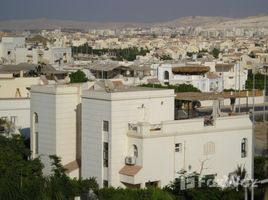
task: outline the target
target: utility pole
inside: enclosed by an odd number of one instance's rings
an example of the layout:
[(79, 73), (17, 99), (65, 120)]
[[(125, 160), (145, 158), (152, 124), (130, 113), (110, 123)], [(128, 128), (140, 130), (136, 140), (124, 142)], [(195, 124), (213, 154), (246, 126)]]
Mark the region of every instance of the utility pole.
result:
[(238, 76), (239, 80), (238, 83), (239, 81), (239, 114), (241, 110), (240, 106), (241, 108), (240, 99), (240, 88), (241, 90), (240, 86), (241, 84), (240, 80), (241, 82), (240, 77), (240, 70), (241, 72), (240, 59), (239, 62), (239, 69), (238, 69), (239, 71), (238, 75), (239, 73), (239, 78)]
[[(252, 122), (253, 122), (252, 127), (252, 179), (254, 182), (254, 167), (255, 151), (255, 71), (253, 74), (253, 101)], [(254, 183), (252, 183), (251, 192), (251, 200), (254, 200)]]
[(264, 100), (263, 115), (263, 121), (266, 122), (266, 91), (267, 77), (267, 66), (264, 66), (265, 70), (265, 74), (264, 85)]

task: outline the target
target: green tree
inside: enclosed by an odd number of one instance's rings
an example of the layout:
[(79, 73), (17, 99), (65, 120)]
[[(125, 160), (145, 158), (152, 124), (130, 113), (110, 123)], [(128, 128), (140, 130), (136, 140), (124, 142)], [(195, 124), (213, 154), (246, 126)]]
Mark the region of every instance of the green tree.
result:
[(219, 59), (220, 50), (218, 48), (214, 48), (210, 53), (212, 56), (213, 54), (213, 57), (217, 59), (218, 57)]
[(97, 196), (99, 200), (146, 200), (174, 200), (173, 195), (172, 195), (166, 191), (162, 190), (158, 188), (154, 188), (150, 187), (151, 188), (143, 189), (128, 189), (116, 188), (118, 189), (112, 188), (105, 188), (101, 189), (97, 192)]
[(259, 157), (255, 157), (254, 162), (254, 178), (258, 179), (259, 180), (267, 179), (268, 177), (268, 159), (267, 157), (263, 157), (257, 156)]
[(156, 88), (171, 89), (175, 89), (173, 90), (177, 93), (184, 92), (202, 92), (199, 89), (190, 84), (186, 84), (174, 85), (169, 85), (153, 84), (143, 84), (139, 86), (142, 87)]
[(85, 73), (83, 71), (79, 70), (78, 71), (71, 73), (69, 76), (71, 80), (71, 83), (78, 83), (87, 82), (88, 80), (88, 78), (87, 78)]
[(134, 61), (138, 55), (142, 55), (143, 56), (150, 51), (148, 49), (133, 47), (121, 49), (115, 49), (117, 48), (111, 49), (106, 48), (100, 49), (94, 49), (88, 45), (88, 43), (85, 44), (78, 47), (72, 47), (72, 50), (73, 54), (78, 54), (78, 53), (94, 55), (100, 56), (104, 55), (109, 56), (114, 60), (121, 61), (123, 60)]
[(96, 178), (84, 179), (72, 179), (68, 176), (67, 176), (65, 172), (66, 170), (61, 163), (61, 159), (58, 156), (54, 155), (50, 155), (52, 170), (52, 174), (46, 178), (46, 185), (45, 192), (47, 195), (49, 199), (72, 199), (77, 196), (80, 196), (84, 194), (89, 192), (89, 190), (97, 191), (98, 189), (98, 185), (95, 179)]
[(50, 156), (52, 168), (51, 176), (44, 176), (42, 172), (43, 166), (39, 157), (31, 160), (31, 151), (25, 147), (23, 137), (16, 135), (14, 135), (9, 138), (0, 135), (0, 199), (15, 200), (43, 200), (56, 199), (54, 200), (63, 199), (72, 199), (76, 196), (79, 196), (91, 190), (95, 191), (98, 190), (98, 185), (94, 178), (86, 179), (72, 179), (65, 174), (65, 170), (61, 163), (61, 159), (54, 155)]
[(12, 136), (14, 137), (8, 138), (0, 136), (0, 190), (0, 199), (42, 199), (42, 192), (43, 188), (44, 180), (42, 172), (43, 166), (39, 158), (29, 159), (30, 155), (31, 155), (30, 150), (25, 147), (23, 137), (16, 135)]
[[(264, 89), (265, 85), (265, 75), (258, 73), (256, 74), (255, 75), (255, 89), (262, 90)], [(252, 72), (250, 71), (248, 74), (248, 75), (246, 83), (246, 89), (251, 90), (253, 89), (253, 80), (254, 76)], [(268, 76), (266, 76), (266, 88), (268, 88)]]

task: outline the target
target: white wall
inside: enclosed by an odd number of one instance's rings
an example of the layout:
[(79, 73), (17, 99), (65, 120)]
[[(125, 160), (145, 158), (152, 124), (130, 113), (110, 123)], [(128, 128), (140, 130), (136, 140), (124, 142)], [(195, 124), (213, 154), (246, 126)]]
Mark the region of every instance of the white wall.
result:
[[(134, 178), (135, 182), (132, 184), (141, 184), (142, 186), (149, 181), (160, 181), (161, 187), (162, 187), (168, 184), (178, 176), (177, 172), (183, 169), (190, 173), (191, 172), (201, 172), (201, 163), (204, 162), (204, 167), (201, 174), (204, 175), (213, 174), (217, 174), (216, 179), (223, 179), (229, 176), (227, 175), (235, 170), (236, 170), (238, 165), (245, 165), (248, 174), (248, 178), (251, 178), (252, 162), (252, 153), (251, 149), (252, 141), (252, 134), (251, 123), (248, 116), (244, 116), (219, 118), (216, 123), (216, 127), (203, 127), (203, 120), (188, 120), (169, 122), (171, 127), (165, 129), (165, 133), (148, 133), (142, 136), (131, 134), (130, 133), (128, 143), (129, 147), (134, 144), (138, 146), (139, 152), (139, 157), (137, 162), (142, 168)], [(215, 154), (211, 155), (204, 155), (204, 145), (208, 142), (213, 142), (215, 145)], [(241, 158), (241, 143), (243, 138), (247, 138), (248, 142), (248, 156), (245, 158)], [(174, 152), (175, 143), (182, 143), (182, 152)]]
[[(61, 64), (63, 64), (65, 60), (66, 63), (70, 63), (72, 59), (71, 50), (69, 47), (63, 48), (52, 47), (48, 49), (42, 48), (33, 48), (30, 50), (27, 48), (16, 48), (16, 64), (27, 62), (27, 64), (30, 60), (30, 63), (37, 64), (40, 62), (44, 62), (48, 64), (53, 64), (57, 63), (55, 61), (59, 59), (62, 59)], [(39, 58), (39, 52), (42, 52), (42, 54)], [(27, 55), (31, 55), (31, 57), (27, 57)], [(63, 55), (66, 54), (66, 56)]]
[[(2, 57), (6, 59), (7, 59), (9, 64), (15, 64), (16, 52), (16, 48), (19, 47), (23, 47), (25, 44), (25, 38), (23, 37), (2, 37), (2, 42), (0, 44), (0, 58)], [(8, 52), (10, 52), (9, 56), (8, 53)]]
[[(111, 102), (109, 101), (83, 98), (82, 101), (82, 156), (81, 154), (82, 159), (81, 174), (83, 178), (95, 177), (99, 185), (102, 186), (104, 177), (103, 168), (103, 148), (104, 134), (102, 130), (102, 126), (103, 120), (109, 121), (110, 126), (109, 129), (111, 129)], [(110, 163), (107, 164), (110, 166)], [(108, 173), (105, 174), (108, 176)], [(110, 143), (109, 146), (110, 149)]]
[(8, 121), (9, 119), (10, 121), (12, 116), (16, 116), (17, 118), (16, 124), (15, 125), (20, 129), (22, 134), (27, 137), (30, 137), (30, 99), (28, 98), (0, 98), (0, 118), (3, 117), (8, 117)]
[(106, 140), (102, 132), (102, 120), (108, 120), (110, 124), (110, 130), (108, 139), (109, 143), (109, 166), (107, 174), (110, 186), (123, 186), (120, 182), (119, 170), (124, 166), (125, 158), (128, 154), (127, 141), (127, 137), (128, 123), (133, 123), (141, 121), (146, 121), (154, 124), (166, 120), (172, 120), (174, 117), (174, 95), (173, 90), (157, 90), (153, 91), (147, 90), (143, 91), (121, 92), (109, 93), (103, 92), (91, 91), (86, 94), (84, 94), (82, 102), (82, 117), (83, 121), (82, 126), (82, 177), (86, 178), (96, 176), (98, 183), (102, 186), (103, 179), (106, 176), (102, 169), (102, 142)]
[(76, 124), (77, 119), (76, 116), (76, 112), (77, 106), (80, 102), (80, 89), (78, 85), (76, 86), (57, 85), (53, 86), (36, 86), (32, 87), (31, 94), (31, 146), (34, 156), (37, 156), (35, 150), (35, 133), (33, 121), (34, 113), (37, 113), (39, 121), (38, 124), (38, 135), (39, 151), (38, 155), (42, 155), (42, 160), (45, 164), (45, 168), (44, 172), (48, 174), (50, 169), (48, 156), (56, 154), (58, 156), (62, 158), (62, 164), (64, 165), (76, 160), (76, 146), (77, 142), (76, 133), (77, 135)]
[(17, 97), (16, 94), (18, 88), (21, 95), (21, 97), (29, 97), (30, 95), (30, 93), (28, 89), (27, 91), (27, 87), (30, 87), (32, 85), (38, 85), (41, 83), (40, 78), (41, 77), (24, 77), (20, 78), (16, 78), (4, 79), (0, 79), (0, 98), (11, 98), (20, 97), (17, 92)]
[[(53, 95), (38, 93), (31, 92), (31, 148), (34, 157), (41, 155), (41, 159), (45, 166), (44, 171), (45, 174), (49, 174), (50, 170), (50, 162), (48, 156), (51, 155), (55, 155), (56, 153), (56, 101)], [(36, 135), (35, 137), (34, 120), (34, 113), (37, 113), (38, 117), (38, 154), (36, 153), (35, 148), (36, 144), (35, 141)]]

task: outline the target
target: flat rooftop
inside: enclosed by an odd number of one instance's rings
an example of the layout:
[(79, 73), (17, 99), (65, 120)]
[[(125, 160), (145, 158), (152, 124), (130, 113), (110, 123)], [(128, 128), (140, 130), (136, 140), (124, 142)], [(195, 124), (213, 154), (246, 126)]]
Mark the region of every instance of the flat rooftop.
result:
[(31, 86), (31, 93), (36, 93), (53, 94), (79, 94), (80, 92), (80, 84), (52, 84), (50, 85), (35, 85)]
[(93, 99), (112, 100), (132, 99), (153, 98), (163, 98), (170, 97), (174, 98), (174, 90), (172, 89), (155, 88), (139, 87), (128, 87), (126, 86), (113, 88), (105, 87), (99, 87), (95, 85), (94, 88), (92, 88), (88, 90), (83, 91), (83, 93), (82, 97), (85, 98)]
[[(108, 92), (112, 93), (131, 92), (146, 91), (160, 91), (167, 90), (169, 89), (160, 88), (156, 88), (140, 87), (136, 87), (132, 86), (132, 87), (125, 86), (123, 87), (118, 87)], [(104, 91), (102, 90), (94, 90), (97, 91)]]

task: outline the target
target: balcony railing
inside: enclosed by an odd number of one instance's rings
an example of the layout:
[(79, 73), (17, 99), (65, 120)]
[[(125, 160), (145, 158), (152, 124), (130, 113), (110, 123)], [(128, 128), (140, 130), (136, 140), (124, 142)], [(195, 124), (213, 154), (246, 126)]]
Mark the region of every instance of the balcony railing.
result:
[(209, 128), (209, 130), (220, 129), (220, 130), (225, 129), (231, 129), (239, 127), (245, 127), (245, 122), (252, 123), (248, 119), (249, 116), (245, 114), (237, 116), (230, 116), (216, 117), (212, 115), (207, 116), (200, 118), (182, 120), (178, 120), (164, 121), (159, 124), (151, 124), (148, 122), (129, 123), (128, 128), (128, 134), (133, 136), (150, 137), (155, 137), (163, 135), (171, 135), (176, 134), (187, 133), (206, 132)]
[(136, 124), (130, 123), (128, 125), (128, 130), (133, 133), (141, 134), (152, 133), (158, 132), (162, 130), (162, 125), (160, 124), (152, 124), (145, 122), (140, 122)]

